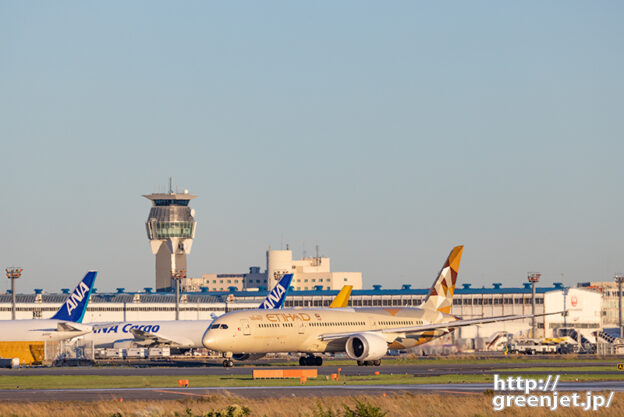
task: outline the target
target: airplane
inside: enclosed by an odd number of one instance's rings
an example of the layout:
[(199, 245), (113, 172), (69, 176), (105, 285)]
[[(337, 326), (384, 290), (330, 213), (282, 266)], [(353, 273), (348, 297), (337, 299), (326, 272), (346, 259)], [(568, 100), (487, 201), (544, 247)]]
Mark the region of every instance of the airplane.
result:
[(52, 318), (44, 319), (0, 320), (0, 342), (45, 341), (56, 341), (70, 339), (91, 332), (93, 327), (81, 323), (85, 313), (96, 276), (97, 271), (89, 271), (80, 282)]
[[(202, 348), (202, 337), (217, 316), (213, 314), (213, 318), (209, 320), (164, 320), (91, 323), (94, 331), (81, 337), (77, 342), (84, 343), (93, 342), (95, 347), (109, 347), (124, 348), (138, 346), (168, 345), (183, 349)], [(285, 274), (260, 305), (258, 309), (276, 309), (282, 307), (292, 279), (293, 274)], [(238, 360), (248, 359), (245, 356)]]
[(352, 291), (353, 285), (345, 285), (337, 295), (328, 308), (343, 308), (348, 306), (348, 301)]
[(406, 349), (425, 343), (449, 333), (460, 327), (495, 322), (530, 318), (534, 315), (512, 315), (464, 320), (450, 313), (463, 246), (456, 246), (450, 253), (421, 307), (353, 308), (309, 308), (283, 309), (278, 312), (268, 312), (261, 310), (250, 310), (230, 312), (216, 319), (203, 338), (205, 348), (221, 352), (225, 358), (224, 367), (233, 365), (228, 359), (233, 354), (257, 354), (287, 352), (298, 352), (306, 354), (299, 359), (300, 366), (310, 365), (322, 366), (322, 358), (314, 353), (333, 353), (344, 352), (360, 366), (374, 365), (379, 366), (388, 349)]

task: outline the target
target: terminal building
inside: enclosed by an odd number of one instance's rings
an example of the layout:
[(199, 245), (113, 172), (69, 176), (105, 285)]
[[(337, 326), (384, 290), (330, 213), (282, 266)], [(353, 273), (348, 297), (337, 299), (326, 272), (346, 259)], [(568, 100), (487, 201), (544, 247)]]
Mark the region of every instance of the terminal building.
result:
[(241, 274), (204, 274), (199, 278), (186, 278), (181, 280), (181, 287), (183, 291), (191, 292), (208, 291), (206, 292), (257, 290), (271, 290), (284, 274), (293, 273), (293, 278), (291, 284), (292, 288), (297, 291), (316, 290), (339, 290), (345, 285), (352, 285), (354, 289), (362, 289), (362, 272), (332, 272), (330, 266), (330, 258), (321, 256), (307, 257), (297, 260), (293, 259), (292, 250), (273, 250), (269, 249), (266, 253), (267, 263), (265, 271), (260, 272), (260, 267), (253, 266), (249, 268), (249, 272)]
[[(566, 316), (556, 315), (538, 317), (536, 338), (557, 336), (572, 328), (592, 342), (596, 342), (596, 332), (604, 327), (603, 293), (591, 288), (569, 288), (557, 283), (552, 286), (541, 286), (536, 288), (536, 314), (564, 311)], [(151, 287), (139, 292), (128, 292), (120, 287), (115, 293), (93, 293), (83, 322), (127, 321), (132, 320), (175, 320), (175, 295), (170, 292), (153, 292)], [(474, 288), (469, 284), (456, 288), (451, 313), (466, 319), (515, 314), (531, 314), (532, 304), (531, 288), (529, 283), (518, 287), (503, 287), (500, 283), (488, 287)], [(223, 291), (210, 291), (205, 287), (198, 292), (183, 292), (181, 296), (180, 320), (210, 319), (227, 311), (256, 308), (268, 293), (265, 288), (248, 291), (231, 290)], [(372, 289), (359, 289), (352, 292), (348, 305), (356, 307), (384, 307), (419, 306), (429, 292), (428, 288), (416, 289), (405, 283), (400, 289), (383, 289), (381, 285), (374, 285)], [(532, 324), (530, 319), (466, 327), (450, 334), (443, 342), (476, 348), (501, 334), (508, 334), (518, 337), (530, 337)], [(38, 289), (34, 294), (17, 294), (17, 319), (50, 318), (65, 299), (69, 291), (59, 294), (47, 294)], [(338, 292), (323, 283), (309, 289), (290, 289), (284, 307), (315, 307), (328, 306)], [(0, 319), (11, 319), (11, 296), (3, 293), (0, 297)]]

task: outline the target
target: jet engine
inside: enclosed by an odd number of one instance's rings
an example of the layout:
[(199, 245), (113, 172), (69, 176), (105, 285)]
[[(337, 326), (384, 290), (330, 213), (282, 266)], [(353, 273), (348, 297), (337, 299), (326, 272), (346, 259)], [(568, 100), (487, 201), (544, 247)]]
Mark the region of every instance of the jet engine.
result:
[(365, 333), (363, 334), (357, 334), (348, 338), (345, 348), (347, 354), (351, 359), (355, 359), (359, 361), (372, 361), (380, 359), (387, 353), (387, 343), (384, 338), (378, 335), (369, 333)]
[(232, 358), (238, 361), (252, 360), (256, 360), (261, 358), (265, 356), (264, 354), (258, 354), (240, 353), (236, 353), (238, 354), (233, 354)]

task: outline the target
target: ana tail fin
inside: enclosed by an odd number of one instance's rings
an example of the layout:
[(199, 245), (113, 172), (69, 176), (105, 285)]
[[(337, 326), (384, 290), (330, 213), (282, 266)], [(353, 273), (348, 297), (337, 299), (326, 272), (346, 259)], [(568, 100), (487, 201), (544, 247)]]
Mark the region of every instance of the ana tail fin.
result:
[(259, 307), (259, 309), (277, 309), (282, 308), (283, 305), (293, 277), (293, 274), (285, 274), (275, 286), (271, 291), (263, 302)]
[(444, 313), (450, 313), (455, 286), (463, 248), (463, 246), (456, 246), (452, 250), (442, 268), (430, 291), (421, 307), (426, 309), (435, 310)]
[(89, 271), (69, 296), (65, 302), (51, 319), (54, 319), (81, 323), (87, 308), (90, 296), (97, 273), (96, 271)]
[(345, 285), (337, 295), (330, 305), (329, 308), (340, 308), (347, 307), (350, 296), (353, 286), (351, 285)]

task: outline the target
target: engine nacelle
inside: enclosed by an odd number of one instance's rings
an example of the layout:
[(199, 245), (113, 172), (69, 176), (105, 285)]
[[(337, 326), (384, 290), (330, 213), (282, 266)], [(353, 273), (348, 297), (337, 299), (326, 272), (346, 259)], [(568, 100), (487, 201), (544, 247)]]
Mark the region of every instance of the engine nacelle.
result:
[(352, 359), (364, 361), (368, 361), (381, 359), (387, 353), (387, 343), (383, 337), (375, 334), (367, 333), (353, 335), (347, 340), (345, 348), (347, 355)]
[(264, 354), (258, 354), (240, 353), (236, 353), (238, 354), (233, 354), (232, 358), (238, 361), (252, 360), (256, 360), (261, 358), (265, 356)]

